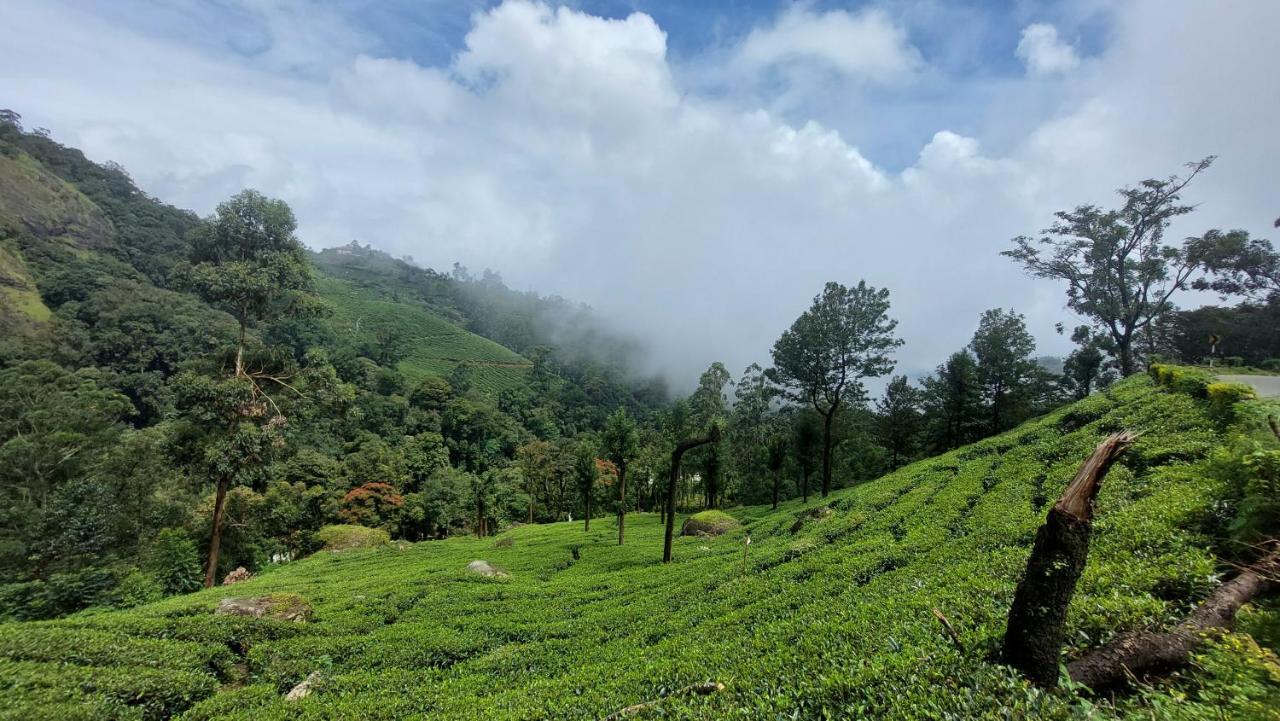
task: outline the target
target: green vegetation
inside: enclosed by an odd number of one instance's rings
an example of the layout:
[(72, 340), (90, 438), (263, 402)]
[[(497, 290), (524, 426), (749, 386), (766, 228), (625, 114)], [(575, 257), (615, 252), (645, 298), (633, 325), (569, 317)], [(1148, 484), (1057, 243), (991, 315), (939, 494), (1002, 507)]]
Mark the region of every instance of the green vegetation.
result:
[(461, 363), (476, 387), (495, 396), (502, 391), (522, 387), (527, 380), (532, 363), (510, 350), (492, 341), (469, 332), (413, 302), (381, 299), (368, 289), (337, 278), (320, 278), (317, 283), (318, 292), (335, 310), (329, 323), (338, 337), (349, 335), (357, 346), (368, 346), (373, 354), (384, 354), (383, 359), (390, 362), (412, 383), (428, 375), (450, 377)]
[(390, 540), (389, 534), (384, 530), (355, 525), (327, 525), (316, 531), (314, 535), (315, 541), (323, 545), (325, 550), (340, 551), (361, 548), (371, 548), (387, 544)]
[[(1172, 623), (1215, 584), (1220, 539), (1227, 535), (1236, 481), (1214, 469), (1224, 433), (1203, 402), (1138, 377), (1004, 434), (832, 494), (830, 515), (795, 523), (810, 506), (795, 501), (731, 511), (744, 526), (717, 538), (677, 538), (674, 564), (658, 564), (661, 528), (654, 514), (631, 514), (627, 546), (615, 545), (614, 524), (599, 519), (589, 534), (576, 524), (529, 525), (505, 534), (515, 542), (497, 547), (489, 539), (463, 539), (319, 554), (228, 589), (214, 589), (130, 610), (81, 614), (63, 621), (0, 626), (0, 669), (12, 717), (149, 718), (180, 714), (183, 719), (366, 718), (593, 718), (698, 681), (717, 680), (727, 688), (710, 696), (676, 696), (657, 703), (649, 716), (679, 718), (867, 717), (926, 718), (1264, 718), (1275, 709), (1280, 662), (1245, 633), (1230, 634), (1206, 647), (1198, 670), (1111, 703), (1072, 691), (1040, 692), (988, 658), (1001, 637), (1008, 601), (1043, 512), (1099, 438), (1119, 427), (1144, 433), (1108, 478), (1100, 498), (1093, 551), (1069, 616), (1071, 646), (1079, 650), (1101, 644), (1120, 631)], [(220, 597), (296, 593), (316, 609), (308, 624), (213, 616)], [(316, 670), (322, 678), (311, 697), (290, 704), (282, 694)], [(1245, 629), (1263, 629), (1280, 621), (1275, 608), (1262, 605), (1248, 614)], [(507, 568), (509, 579), (481, 578), (464, 570), (476, 558)], [(929, 609), (937, 607), (956, 625), (964, 651), (950, 643)], [(743, 574), (743, 538), (752, 537)]]
[(722, 511), (714, 510), (708, 510), (691, 515), (685, 522), (682, 528), (682, 535), (706, 535), (717, 536), (734, 529), (740, 525), (734, 517)]

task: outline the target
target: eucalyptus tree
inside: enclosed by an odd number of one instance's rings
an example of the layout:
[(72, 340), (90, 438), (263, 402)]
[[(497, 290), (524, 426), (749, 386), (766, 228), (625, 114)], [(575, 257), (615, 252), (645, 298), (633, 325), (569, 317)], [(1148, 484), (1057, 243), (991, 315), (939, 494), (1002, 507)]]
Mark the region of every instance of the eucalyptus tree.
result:
[(876, 289), (861, 281), (851, 288), (829, 281), (810, 306), (776, 342), (772, 350), (773, 366), (769, 376), (783, 388), (790, 399), (811, 405), (823, 418), (822, 491), (824, 498), (830, 493), (832, 485), (833, 422), (844, 402), (863, 393), (862, 379), (888, 374), (895, 366), (890, 354), (904, 342), (894, 335), (897, 322), (888, 317), (889, 293), (887, 289)]

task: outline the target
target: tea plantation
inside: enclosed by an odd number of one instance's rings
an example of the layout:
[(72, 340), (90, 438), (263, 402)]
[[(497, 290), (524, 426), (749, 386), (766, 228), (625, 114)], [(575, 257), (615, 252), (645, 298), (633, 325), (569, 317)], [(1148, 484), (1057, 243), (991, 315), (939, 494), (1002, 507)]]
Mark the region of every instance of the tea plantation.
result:
[[(597, 518), (587, 534), (579, 522), (515, 528), (500, 536), (320, 553), (244, 582), (125, 611), (86, 612), (63, 620), (0, 626), (0, 719), (475, 719), (598, 718), (648, 700), (636, 718), (735, 719), (915, 718), (919, 719), (1280, 718), (1280, 665), (1272, 651), (1280, 638), (1280, 608), (1246, 608), (1237, 632), (1207, 646), (1187, 673), (1112, 701), (1069, 688), (1039, 692), (994, 660), (1012, 593), (1040, 520), (1081, 461), (1106, 433), (1126, 427), (1143, 433), (1102, 487), (1090, 560), (1070, 612), (1072, 652), (1098, 645), (1120, 631), (1169, 624), (1182, 616), (1218, 582), (1227, 527), (1240, 492), (1217, 467), (1226, 432), (1205, 401), (1136, 377), (1010, 432), (804, 505), (728, 509), (743, 525), (717, 538), (677, 538), (674, 563), (662, 566), (659, 518), (647, 514), (628, 517), (627, 545), (618, 547), (613, 519)], [(295, 593), (315, 608), (307, 623), (212, 615), (220, 598)], [(313, 672), (320, 672), (312, 695), (290, 703), (283, 695)], [(477, 558), (508, 571), (510, 577), (482, 577), (465, 570)], [(693, 683), (722, 682), (724, 690), (704, 695), (671, 693)], [(951, 620), (961, 643), (951, 643), (932, 613), (936, 607)], [(825, 505), (834, 512), (798, 518), (804, 510)]]

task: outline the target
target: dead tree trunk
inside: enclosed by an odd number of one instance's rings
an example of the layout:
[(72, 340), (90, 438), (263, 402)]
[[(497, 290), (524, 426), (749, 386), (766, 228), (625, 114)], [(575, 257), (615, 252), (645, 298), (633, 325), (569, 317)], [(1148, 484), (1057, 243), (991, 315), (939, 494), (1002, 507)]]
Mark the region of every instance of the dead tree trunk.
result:
[(1082, 465), (1039, 529), (1023, 577), (1018, 584), (1009, 614), (1002, 654), (1005, 662), (1019, 670), (1035, 684), (1048, 687), (1056, 685), (1061, 651), (1063, 645), (1067, 609), (1086, 561), (1089, 547), (1094, 502), (1102, 481), (1112, 464), (1135, 439), (1133, 433), (1123, 432), (1112, 435), (1102, 442)]
[(1166, 632), (1146, 632), (1121, 635), (1106, 646), (1093, 650), (1068, 665), (1069, 674), (1073, 681), (1100, 692), (1124, 687), (1130, 678), (1170, 672), (1187, 664), (1191, 653), (1208, 634), (1218, 629), (1232, 629), (1238, 609), (1257, 596), (1280, 586), (1280, 547), (1276, 547), (1261, 560), (1218, 588), (1188, 617), (1174, 629)]
[(720, 430), (718, 426), (713, 424), (706, 435), (699, 437), (687, 439), (678, 443), (672, 453), (666, 503), (666, 517), (663, 562), (668, 564), (672, 559), (672, 549), (674, 529), (675, 502), (681, 459), (687, 451), (700, 446), (718, 441), (720, 437)]

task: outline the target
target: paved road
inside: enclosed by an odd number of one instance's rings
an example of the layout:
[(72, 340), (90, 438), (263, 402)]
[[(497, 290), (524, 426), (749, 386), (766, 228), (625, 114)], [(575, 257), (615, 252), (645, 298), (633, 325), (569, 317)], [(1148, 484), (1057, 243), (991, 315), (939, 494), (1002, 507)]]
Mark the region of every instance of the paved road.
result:
[(1241, 383), (1253, 386), (1260, 397), (1280, 397), (1280, 376), (1248, 375), (1218, 375), (1217, 379), (1227, 382)]

